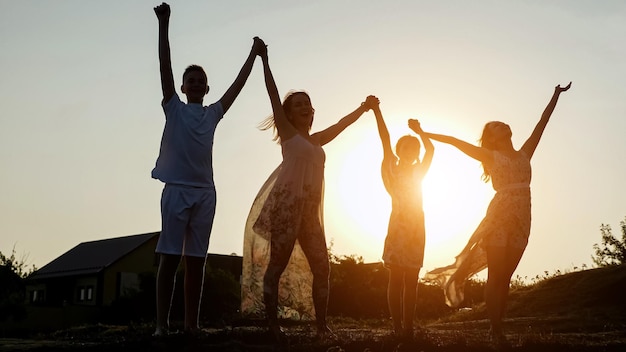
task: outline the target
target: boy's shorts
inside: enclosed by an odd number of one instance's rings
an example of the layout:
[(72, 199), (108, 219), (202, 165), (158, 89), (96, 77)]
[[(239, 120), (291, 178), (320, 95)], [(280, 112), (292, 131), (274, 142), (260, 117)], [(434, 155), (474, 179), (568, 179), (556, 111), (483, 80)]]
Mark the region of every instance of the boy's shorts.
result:
[(216, 207), (216, 193), (215, 188), (202, 188), (171, 184), (166, 184), (163, 190), (161, 200), (162, 229), (156, 248), (157, 253), (198, 257), (206, 258)]

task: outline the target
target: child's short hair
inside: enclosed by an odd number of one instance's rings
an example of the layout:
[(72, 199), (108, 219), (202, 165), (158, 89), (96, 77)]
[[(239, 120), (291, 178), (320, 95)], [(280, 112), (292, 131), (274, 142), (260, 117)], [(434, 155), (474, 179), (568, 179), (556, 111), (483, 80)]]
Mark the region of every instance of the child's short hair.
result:
[(187, 74), (194, 71), (201, 72), (207, 81), (208, 81), (207, 76), (204, 70), (201, 66), (193, 64), (191, 65), (189, 65), (185, 70), (182, 77), (183, 77), (183, 81), (184, 81)]

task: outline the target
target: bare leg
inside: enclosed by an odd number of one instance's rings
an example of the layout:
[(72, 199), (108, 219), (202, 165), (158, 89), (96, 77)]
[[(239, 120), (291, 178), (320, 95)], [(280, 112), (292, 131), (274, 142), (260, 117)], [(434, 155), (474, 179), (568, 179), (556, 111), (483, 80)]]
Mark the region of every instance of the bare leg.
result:
[(154, 335), (161, 335), (165, 333), (169, 327), (169, 316), (176, 274), (177, 269), (180, 261), (180, 257), (175, 255), (160, 254), (160, 260), (157, 274), (156, 289), (156, 298), (157, 318), (156, 329)]
[(185, 316), (184, 327), (185, 331), (195, 331), (199, 329), (199, 313), (203, 286), (205, 267), (205, 258), (201, 257), (184, 256), (183, 258), (185, 266), (184, 287), (184, 294)]
[(387, 295), (388, 305), (392, 320), (394, 331), (396, 335), (402, 335), (402, 299), (403, 291), (404, 271), (398, 268), (389, 268), (389, 277)]
[(500, 313), (501, 314), (500, 319), (502, 321), (506, 315), (509, 292), (510, 284), (511, 279), (522, 257), (525, 250), (524, 248), (519, 248), (507, 247), (506, 250), (505, 267), (505, 271), (503, 274), (506, 279), (506, 284), (502, 286), (502, 290), (501, 295), (502, 299), (500, 301), (501, 304)]
[(491, 333), (496, 338), (501, 338), (503, 334), (502, 324), (506, 311), (510, 280), (522, 256), (524, 249), (487, 246), (488, 274), (487, 283), (485, 287), (485, 299), (489, 318), (491, 325)]
[(319, 223), (314, 217), (308, 217), (303, 224), (303, 226), (299, 240), (300, 245), (307, 259), (313, 275), (312, 292), (312, 296), (315, 310), (317, 330), (317, 334), (319, 338), (325, 338), (334, 335), (327, 325), (327, 311), (329, 291), (330, 267), (327, 248), (324, 233)]
[(498, 336), (502, 335), (502, 323), (501, 319), (502, 315), (501, 311), (502, 307), (501, 297), (504, 273), (505, 252), (504, 247), (493, 247), (491, 246), (487, 248), (488, 276), (485, 288), (485, 299), (487, 311), (491, 326), (491, 334), (494, 336)]
[(419, 269), (407, 269), (404, 274), (404, 291), (402, 309), (403, 307), (403, 327), (405, 336), (413, 338), (413, 325), (415, 313), (415, 309), (417, 293)]
[(278, 317), (278, 300), (279, 280), (287, 265), (295, 244), (295, 238), (289, 239), (274, 235), (270, 242), (270, 259), (264, 275), (263, 284), (263, 295), (266, 317), (270, 331), (279, 342), (284, 341), (285, 337), (280, 328)]
[(264, 298), (266, 317), (270, 323), (270, 325), (274, 323), (278, 325), (278, 288), (280, 277), (284, 271), (288, 262), (289, 261), (279, 261), (272, 256), (269, 263), (264, 276)]
[(329, 292), (330, 266), (324, 231), (321, 224), (319, 216), (319, 203), (311, 202), (307, 202), (304, 206), (302, 221), (298, 236), (298, 241), (307, 260), (313, 274), (312, 295), (316, 318), (317, 334), (317, 338), (324, 339), (328, 337), (336, 338), (326, 323)]
[(313, 275), (312, 296), (315, 309), (317, 329), (318, 329), (318, 335), (322, 336), (330, 332), (330, 330), (327, 325), (326, 319), (329, 293), (329, 277), (330, 271), (328, 258), (326, 254), (325, 259), (312, 264), (309, 259), (309, 265), (311, 266)]

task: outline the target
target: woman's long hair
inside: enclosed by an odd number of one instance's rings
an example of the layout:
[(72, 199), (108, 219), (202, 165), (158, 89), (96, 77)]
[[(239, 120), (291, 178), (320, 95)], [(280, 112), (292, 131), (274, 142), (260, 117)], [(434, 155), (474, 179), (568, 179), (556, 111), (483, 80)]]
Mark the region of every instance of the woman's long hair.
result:
[[(484, 148), (492, 150), (495, 150), (495, 142), (490, 125), (498, 121), (492, 121), (487, 123), (486, 123), (483, 129), (481, 137), (479, 141), (479, 145)], [(485, 182), (489, 182), (491, 176), (489, 170), (485, 167), (484, 163), (481, 163), (483, 169), (483, 173), (481, 179)]]
[[(290, 90), (286, 95), (282, 103), (282, 108), (287, 118), (291, 123), (291, 104), (294, 96), (300, 95), (304, 95), (308, 100), (311, 104), (311, 100), (309, 95), (306, 91), (300, 90)], [(272, 129), (273, 131), (273, 140), (280, 144), (280, 137), (276, 128), (274, 117), (273, 113), (259, 123), (258, 128), (263, 131), (265, 130)], [(308, 126), (310, 131), (312, 124), (312, 120), (310, 125)], [(313, 113), (316, 112), (312, 107)]]

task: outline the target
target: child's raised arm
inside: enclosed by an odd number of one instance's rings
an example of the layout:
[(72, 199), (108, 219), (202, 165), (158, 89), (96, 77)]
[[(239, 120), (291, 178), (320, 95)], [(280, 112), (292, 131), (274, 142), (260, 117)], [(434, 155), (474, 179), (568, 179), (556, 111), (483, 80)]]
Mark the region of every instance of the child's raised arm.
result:
[(160, 65), (161, 87), (162, 87), (163, 99), (162, 104), (164, 104), (170, 100), (175, 93), (175, 88), (171, 64), (171, 60), (169, 40), (169, 21), (171, 9), (167, 3), (163, 3), (154, 8), (154, 11), (158, 19), (159, 27), (159, 35), (158, 48)]
[(225, 114), (241, 91), (247, 80), (251, 72), (256, 55), (260, 55), (261, 47), (265, 47), (264, 43), (259, 37), (254, 37), (253, 45), (249, 54), (239, 73), (231, 85), (224, 94), (220, 100)]
[(427, 172), (430, 167), (434, 154), (434, 146), (432, 142), (428, 136), (428, 134), (423, 131), (420, 124), (418, 120), (413, 119), (409, 119), (408, 124), (409, 128), (419, 135), (424, 145), (425, 152), (421, 162), (421, 167), (424, 174)]
[(393, 160), (395, 163), (396, 157), (393, 152), (390, 140), (390, 135), (387, 127), (382, 115), (379, 104), (379, 101), (376, 101), (371, 107), (374, 113), (376, 121), (379, 134), (383, 149), (383, 161)]

